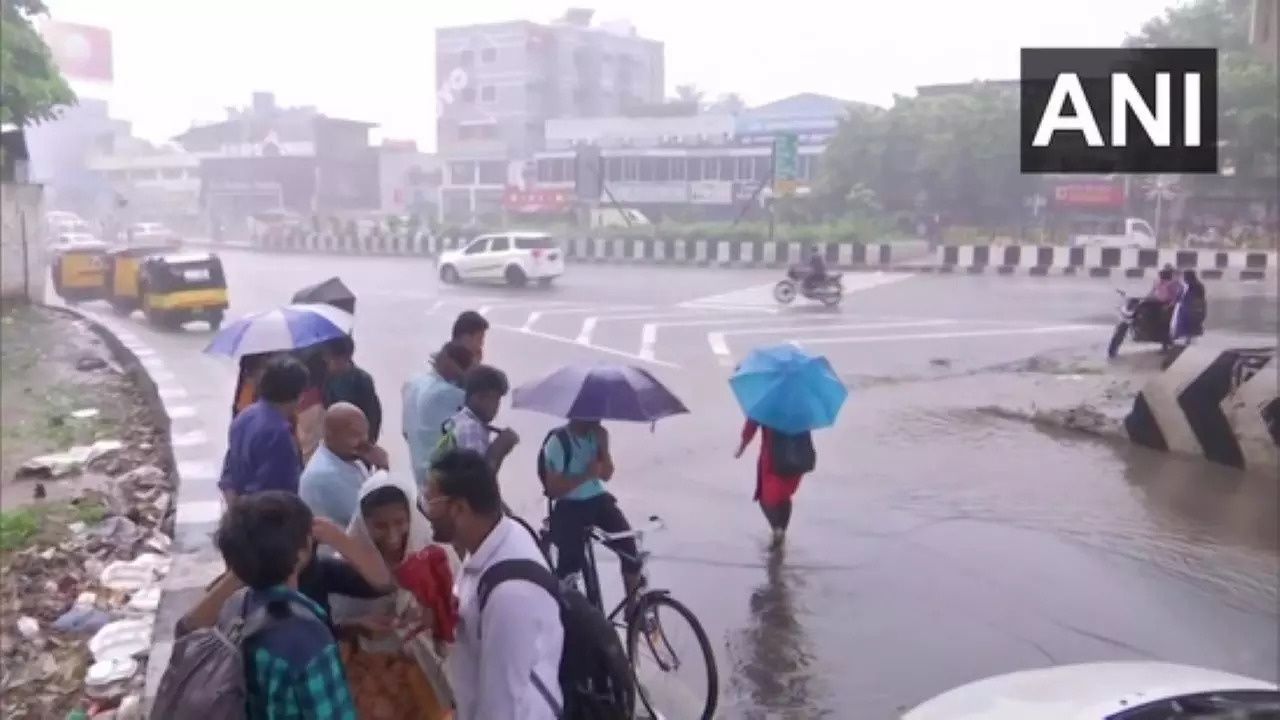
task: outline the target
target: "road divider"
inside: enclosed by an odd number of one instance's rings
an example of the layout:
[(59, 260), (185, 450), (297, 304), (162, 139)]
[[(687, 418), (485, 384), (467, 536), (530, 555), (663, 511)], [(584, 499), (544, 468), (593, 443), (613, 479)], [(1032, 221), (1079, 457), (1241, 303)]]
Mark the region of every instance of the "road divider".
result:
[(1162, 372), (1149, 380), (1135, 397), (1132, 409), (1123, 422), (1125, 431), (1132, 442), (1155, 450), (1199, 456), (1223, 465), (1275, 475), (1280, 466), (1280, 398), (1277, 391), (1276, 346), (1247, 349), (1214, 350), (1195, 348), (1178, 348), (1173, 351)]
[[(1044, 245), (951, 245), (932, 248), (926, 240), (898, 240), (878, 243), (741, 240), (634, 236), (626, 237), (571, 237), (559, 239), (569, 262), (743, 268), (780, 268), (802, 263), (814, 247), (820, 249), (829, 267), (846, 270), (873, 270), (932, 274), (1009, 275), (1097, 278), (1150, 278), (1165, 264), (1181, 269), (1195, 269), (1204, 280), (1262, 280), (1277, 273), (1277, 254), (1275, 250), (1159, 249), (1048, 246)], [(245, 242), (212, 243), (206, 240), (190, 240), (228, 248), (290, 253), (377, 256), (434, 257), (441, 252), (464, 246), (470, 238), (432, 236), (427, 232), (381, 233), (338, 235), (297, 231), (290, 233), (264, 235)]]

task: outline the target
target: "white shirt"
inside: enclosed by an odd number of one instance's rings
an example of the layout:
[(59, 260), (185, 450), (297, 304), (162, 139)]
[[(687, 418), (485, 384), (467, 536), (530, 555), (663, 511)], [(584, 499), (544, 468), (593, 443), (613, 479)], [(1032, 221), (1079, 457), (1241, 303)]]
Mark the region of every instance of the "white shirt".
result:
[(497, 562), (510, 559), (532, 559), (546, 563), (533, 538), (521, 525), (504, 516), (478, 549), (463, 564), (457, 586), (460, 610), (458, 639), (448, 658), (450, 680), (457, 706), (457, 720), (555, 720), (554, 710), (534, 685), (530, 673), (536, 674), (562, 706), (557, 673), (564, 644), (558, 604), (544, 588), (523, 580), (509, 580), (495, 587), (489, 596), (481, 620), (477, 588), (482, 573)]

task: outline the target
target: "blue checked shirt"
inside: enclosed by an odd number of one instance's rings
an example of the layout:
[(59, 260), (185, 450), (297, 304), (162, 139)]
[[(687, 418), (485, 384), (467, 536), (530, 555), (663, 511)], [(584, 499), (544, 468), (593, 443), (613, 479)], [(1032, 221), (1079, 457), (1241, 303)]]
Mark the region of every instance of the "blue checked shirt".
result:
[[(249, 640), (246, 646), (248, 658), (248, 719), (253, 720), (357, 720), (356, 710), (335, 639), (327, 625), (304, 618), (295, 617), (281, 621)], [(284, 588), (275, 588), (267, 591), (250, 591), (245, 607), (248, 612), (272, 600), (288, 600), (310, 609), (322, 622), (328, 617), (319, 605), (300, 593)]]

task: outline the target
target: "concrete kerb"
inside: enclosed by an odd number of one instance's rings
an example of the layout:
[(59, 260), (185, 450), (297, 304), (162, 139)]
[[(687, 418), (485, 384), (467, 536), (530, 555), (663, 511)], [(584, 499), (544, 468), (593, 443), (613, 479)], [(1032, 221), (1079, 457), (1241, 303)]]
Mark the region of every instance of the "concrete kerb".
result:
[[(166, 441), (161, 460), (167, 467), (162, 468), (172, 480), (173, 488), (170, 505), (163, 516), (162, 531), (167, 528), (171, 537), (175, 537), (177, 509), (182, 485), (179, 470), (181, 459), (180, 451), (175, 451), (172, 441), (172, 420), (168, 406), (161, 396), (160, 389), (141, 357), (109, 327), (92, 315), (78, 309), (64, 306), (44, 304), (40, 306), (64, 315), (82, 324), (102, 340), (118, 364), (139, 389), (151, 413), (153, 422), (163, 431)], [(159, 656), (155, 651), (158, 637), (167, 630), (159, 625), (168, 584), (173, 575), (173, 570), (165, 579), (161, 603), (153, 617), (152, 639), (153, 649), (148, 658), (146, 680), (143, 703), (144, 708), (149, 708), (150, 698), (155, 695), (151, 677), (159, 677), (168, 662), (170, 646)], [(175, 571), (178, 560), (176, 544), (170, 548)], [(167, 633), (171, 638), (171, 627)]]

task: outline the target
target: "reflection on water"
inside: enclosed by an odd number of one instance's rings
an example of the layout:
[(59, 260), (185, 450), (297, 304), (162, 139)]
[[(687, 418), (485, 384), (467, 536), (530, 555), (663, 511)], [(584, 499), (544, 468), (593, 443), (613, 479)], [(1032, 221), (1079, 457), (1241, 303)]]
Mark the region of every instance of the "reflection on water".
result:
[(816, 657), (799, 617), (804, 610), (797, 607), (795, 591), (804, 587), (799, 575), (784, 568), (785, 547), (768, 553), (765, 566), (767, 579), (751, 593), (749, 600), (750, 622), (730, 648), (732, 668), (730, 685), (734, 695), (743, 703), (742, 717), (748, 720), (814, 720), (834, 716), (833, 712), (825, 707), (823, 690), (817, 678)]

